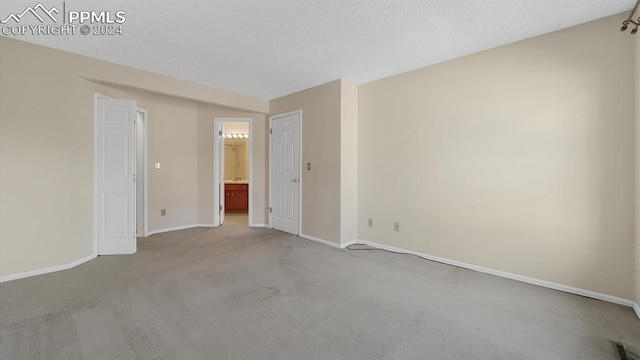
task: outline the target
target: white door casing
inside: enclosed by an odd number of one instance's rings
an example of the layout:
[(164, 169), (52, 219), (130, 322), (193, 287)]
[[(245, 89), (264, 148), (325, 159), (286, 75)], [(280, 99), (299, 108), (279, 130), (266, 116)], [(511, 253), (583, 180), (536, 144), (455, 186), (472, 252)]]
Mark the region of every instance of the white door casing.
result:
[[(224, 179), (225, 175), (224, 170), (225, 166), (224, 162), (225, 152), (225, 139), (221, 134), (225, 134), (225, 123), (247, 123), (249, 128), (248, 154), (249, 154), (248, 178), (249, 182), (248, 186), (249, 198), (248, 200), (249, 204), (248, 214), (249, 226), (252, 226), (253, 222), (253, 158), (252, 154), (253, 150), (253, 118), (221, 117), (214, 117), (213, 122), (213, 201), (213, 226), (217, 226), (221, 225), (224, 218)], [(222, 206), (222, 214), (218, 207)]]
[(219, 209), (219, 223), (221, 226), (224, 222), (225, 216), (225, 147), (224, 126), (224, 122), (218, 122), (218, 146), (219, 144), (217, 155), (219, 159), (218, 178), (218, 187)]
[(97, 98), (96, 131), (97, 171), (96, 175), (97, 199), (97, 255), (118, 254), (130, 254), (136, 252), (136, 204), (135, 173), (135, 129), (136, 105), (135, 101), (117, 99)]
[(301, 187), (300, 164), (300, 133), (301, 117), (300, 110), (270, 117), (270, 198), (270, 223), (273, 228), (294, 234), (299, 235), (300, 231), (300, 191)]
[(136, 147), (136, 168), (135, 172), (136, 178), (136, 233), (137, 237), (145, 237), (147, 232), (147, 177), (146, 170), (147, 162), (146, 144), (147, 136), (147, 110), (137, 107), (137, 120), (135, 125)]

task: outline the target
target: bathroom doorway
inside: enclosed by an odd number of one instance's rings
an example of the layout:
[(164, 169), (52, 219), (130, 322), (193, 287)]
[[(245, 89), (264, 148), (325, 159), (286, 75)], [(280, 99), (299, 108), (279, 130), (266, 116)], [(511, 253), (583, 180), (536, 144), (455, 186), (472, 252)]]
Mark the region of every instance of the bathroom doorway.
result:
[(214, 213), (213, 225), (217, 226), (225, 224), (247, 226), (252, 223), (252, 161), (251, 156), (253, 147), (252, 142), (252, 118), (219, 118), (215, 117), (214, 122), (214, 137), (213, 148), (214, 158), (213, 195)]

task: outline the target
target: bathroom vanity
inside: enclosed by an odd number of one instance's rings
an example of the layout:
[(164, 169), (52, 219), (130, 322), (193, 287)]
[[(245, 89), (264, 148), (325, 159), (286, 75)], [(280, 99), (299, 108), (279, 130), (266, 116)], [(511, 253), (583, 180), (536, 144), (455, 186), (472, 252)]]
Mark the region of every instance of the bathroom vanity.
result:
[(244, 213), (248, 212), (248, 182), (236, 181), (226, 181), (225, 184), (225, 212), (231, 212)]

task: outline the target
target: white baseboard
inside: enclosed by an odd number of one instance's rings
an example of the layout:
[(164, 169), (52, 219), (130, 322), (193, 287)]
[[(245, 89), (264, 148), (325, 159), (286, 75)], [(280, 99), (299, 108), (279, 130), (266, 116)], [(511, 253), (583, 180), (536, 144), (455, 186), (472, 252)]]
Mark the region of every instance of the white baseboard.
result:
[(249, 226), (251, 227), (264, 228), (268, 228), (268, 224), (250, 224)]
[(147, 236), (151, 236), (156, 234), (174, 231), (194, 228), (201, 227), (214, 227), (213, 225), (209, 224), (191, 224), (189, 225), (179, 226), (175, 227), (160, 229), (155, 230), (147, 232)]
[(305, 239), (313, 241), (326, 245), (336, 248), (340, 248), (340, 244), (325, 240), (315, 237), (309, 235), (301, 234), (300, 233), (300, 237)]
[(340, 244), (308, 235), (304, 234), (301, 234), (300, 237), (309, 240), (317, 242), (326, 245), (336, 248), (343, 249), (358, 242), (358, 240), (353, 240), (349, 242)]
[(636, 314), (640, 317), (640, 310), (637, 304), (631, 300), (575, 287), (552, 282), (497, 270), (450, 259), (440, 257), (386, 245), (360, 239), (356, 241), (358, 243), (386, 250), (416, 255), (430, 260), (471, 270), (489, 274), (535, 285), (600, 300), (635, 308)]
[(29, 271), (21, 273), (10, 275), (0, 277), (0, 283), (30, 277), (69, 269), (96, 258), (97, 256), (93, 254), (78, 260), (65, 264), (47, 268)]
[(218, 227), (212, 224), (196, 224), (192, 226), (195, 227), (202, 227), (209, 228)]
[(640, 305), (636, 302), (633, 303), (633, 308), (635, 312), (639, 319), (640, 317)]
[(357, 244), (358, 240), (354, 240), (344, 243), (340, 244), (340, 248), (343, 249), (351, 245)]

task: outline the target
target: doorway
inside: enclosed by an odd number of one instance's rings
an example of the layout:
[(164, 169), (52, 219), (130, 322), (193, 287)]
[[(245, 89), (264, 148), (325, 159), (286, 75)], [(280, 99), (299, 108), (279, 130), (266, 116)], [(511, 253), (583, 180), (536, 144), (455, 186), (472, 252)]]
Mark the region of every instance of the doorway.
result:
[(252, 157), (253, 151), (253, 118), (239, 118), (215, 117), (213, 129), (213, 208), (213, 226), (219, 226), (226, 223), (247, 226), (252, 224), (253, 167)]

